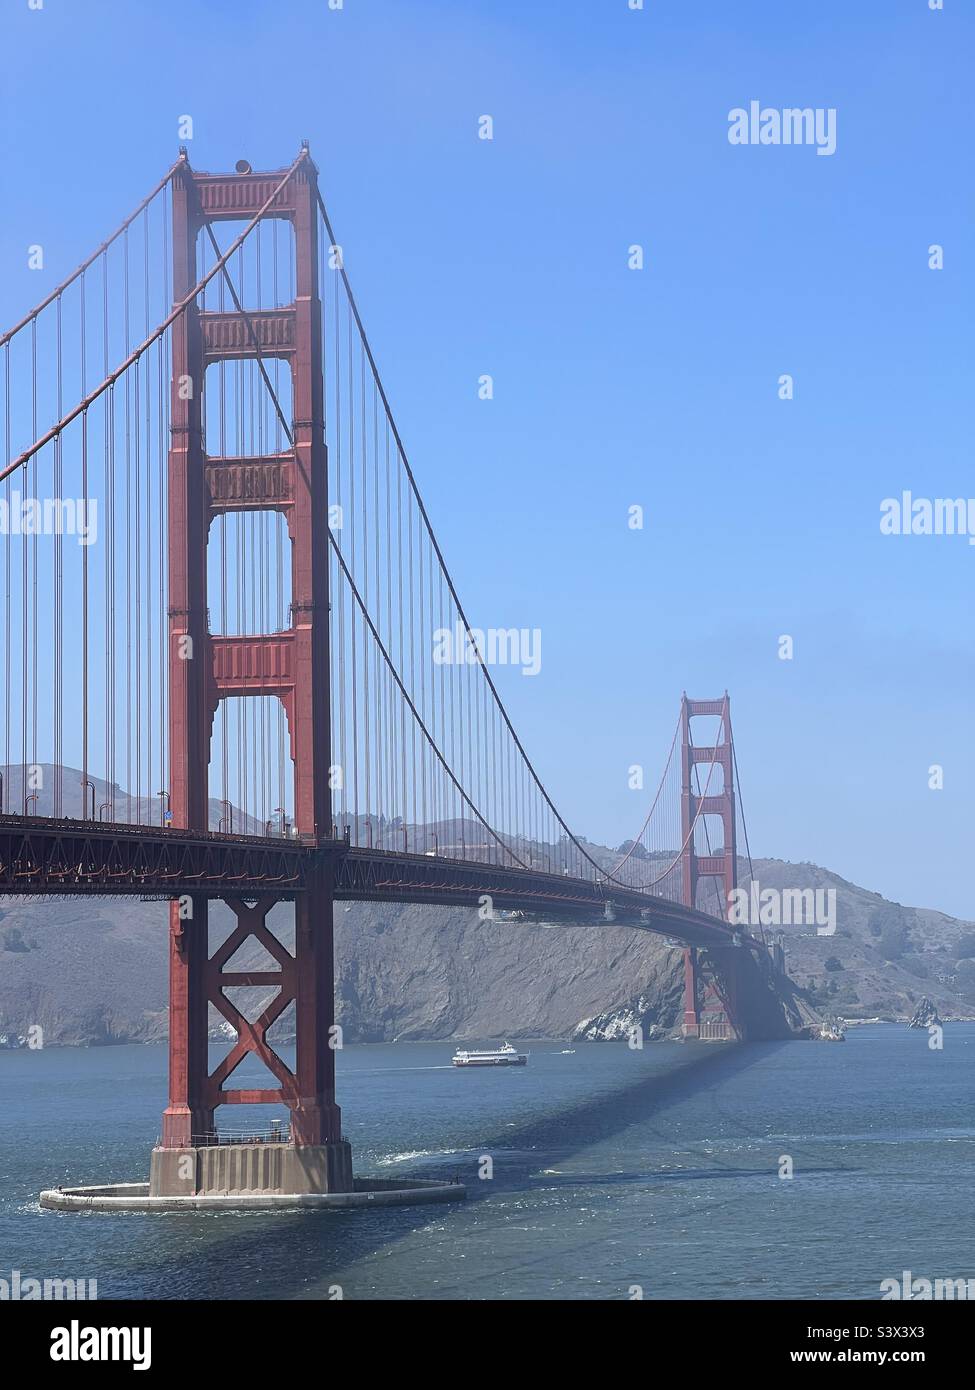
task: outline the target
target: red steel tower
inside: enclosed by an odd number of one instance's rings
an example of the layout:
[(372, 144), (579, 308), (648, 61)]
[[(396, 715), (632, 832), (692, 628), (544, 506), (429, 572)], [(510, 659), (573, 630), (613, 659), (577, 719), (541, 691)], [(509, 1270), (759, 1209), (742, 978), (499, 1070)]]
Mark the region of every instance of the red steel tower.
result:
[[(150, 1190), (159, 1196), (218, 1190), (340, 1191), (352, 1189), (351, 1152), (342, 1138), (334, 1085), (333, 876), (328, 848), (331, 838), (327, 459), (324, 433), (322, 316), (319, 294), (317, 172), (307, 152), (262, 215), (282, 219), (294, 229), (296, 300), (284, 308), (209, 312), (193, 301), (172, 325), (171, 445), (169, 455), (169, 644), (171, 811), (176, 828), (207, 830), (211, 730), (219, 702), (230, 697), (277, 696), (286, 710), (295, 775), (294, 832), (304, 844), (321, 846), (320, 868), (295, 904), (295, 953), (274, 937), (267, 920), (274, 893), (253, 901), (226, 899), (238, 924), (214, 956), (209, 954), (207, 898), (194, 894), (170, 906), (170, 1091), (160, 1146), (154, 1151)], [(211, 636), (208, 623), (207, 547), (210, 522), (222, 512), (269, 509), (285, 515), (291, 546), (292, 601), (290, 627), (282, 632), (241, 636)], [(210, 363), (243, 358), (280, 359), (291, 369), (293, 409), (292, 448), (266, 457), (215, 457), (204, 452), (203, 401), (205, 372)], [(197, 243), (202, 228), (217, 220), (251, 221), (266, 205), (287, 173), (196, 174), (185, 161), (173, 181), (174, 301), (179, 303), (198, 284)], [(213, 1144), (217, 1105), (283, 1103), (291, 1112), (291, 1142), (270, 1146)], [(237, 1032), (237, 1043), (212, 1074), (207, 1061), (207, 1004), (213, 1004)], [(226, 998), (225, 989), (242, 985), (278, 986), (278, 993), (258, 1019), (250, 1021)], [(296, 1018), (296, 1064), (288, 1066), (267, 1041), (267, 1030), (293, 1001)], [(224, 969), (242, 943), (252, 936), (275, 958), (279, 971), (235, 972)], [(279, 1085), (261, 1089), (230, 1089), (224, 1083), (249, 1052), (259, 1058)]]
[[(730, 895), (737, 886), (737, 857), (733, 741), (728, 693), (718, 700), (693, 700), (683, 694), (681, 706), (681, 840), (682, 903), (687, 906), (697, 907), (701, 879), (718, 880), (723, 913), (727, 919)], [(738, 1031), (733, 996), (734, 967), (727, 970), (722, 997), (710, 986), (706, 989), (702, 1009), (698, 1003), (698, 952), (693, 948), (684, 948), (685, 994), (683, 1032), (688, 1037), (725, 1038)], [(718, 718), (720, 722), (716, 741), (709, 745), (694, 745), (690, 721), (696, 717)], [(705, 816), (721, 817), (722, 839), (720, 847), (708, 845)], [(702, 839), (707, 853), (699, 852)], [(695, 779), (693, 769), (700, 768)]]

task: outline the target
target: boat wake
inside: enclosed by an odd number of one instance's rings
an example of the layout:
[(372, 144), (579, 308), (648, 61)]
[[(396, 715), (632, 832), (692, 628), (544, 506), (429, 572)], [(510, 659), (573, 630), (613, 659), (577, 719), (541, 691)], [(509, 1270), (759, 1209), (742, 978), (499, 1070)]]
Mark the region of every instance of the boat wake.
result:
[(455, 1156), (465, 1152), (461, 1150), (418, 1150), (388, 1155), (377, 1160), (378, 1166), (389, 1166), (399, 1163), (411, 1161), (418, 1159), (435, 1157), (439, 1158)]

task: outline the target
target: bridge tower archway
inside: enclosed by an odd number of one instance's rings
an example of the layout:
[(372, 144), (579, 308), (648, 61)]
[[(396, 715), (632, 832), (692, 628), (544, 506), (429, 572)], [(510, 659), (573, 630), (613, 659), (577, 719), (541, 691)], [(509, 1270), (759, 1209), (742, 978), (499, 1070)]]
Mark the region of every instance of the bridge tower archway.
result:
[[(737, 854), (734, 749), (728, 692), (718, 699), (692, 699), (682, 695), (680, 721), (681, 791), (681, 900), (685, 906), (714, 910), (717, 897), (718, 914), (726, 920), (731, 894), (737, 887)], [(704, 971), (697, 948), (685, 947), (683, 1036), (711, 1041), (743, 1037), (743, 1026), (737, 1001), (735, 946), (720, 950), (720, 967)], [(697, 719), (718, 720), (717, 727), (708, 743), (694, 743), (692, 720)], [(712, 842), (711, 825), (721, 824), (721, 845)]]
[[(185, 159), (173, 179), (173, 293), (177, 304), (198, 285), (198, 234), (215, 222), (282, 217), (293, 228), (296, 296), (290, 306), (245, 310), (229, 279), (234, 309), (209, 310), (192, 301), (174, 323), (172, 341), (171, 432), (168, 471), (170, 749), (172, 825), (177, 829), (208, 830), (208, 773), (213, 718), (221, 700), (277, 696), (286, 711), (294, 769), (294, 836), (305, 846), (326, 846), (331, 837), (327, 460), (324, 428), (322, 316), (319, 287), (317, 172), (306, 151), (291, 173), (196, 174)], [(207, 897), (197, 893), (170, 904), (170, 1094), (151, 1177), (153, 1195), (181, 1195), (228, 1182), (215, 1127), (215, 1110), (225, 1104), (284, 1104), (291, 1111), (290, 1141), (268, 1182), (289, 1191), (351, 1190), (351, 1158), (335, 1098), (333, 936), (334, 861), (324, 852), (295, 904), (294, 954), (272, 934), (266, 918), (276, 899), (272, 890), (256, 900), (226, 899), (238, 922), (227, 941), (210, 956)], [(284, 514), (291, 543), (291, 621), (283, 632), (215, 636), (208, 630), (207, 539), (213, 517), (257, 506)], [(261, 457), (221, 457), (204, 451), (203, 386), (206, 370), (216, 362), (282, 360), (290, 371), (293, 411), (288, 450)], [(229, 1004), (227, 988), (276, 984), (278, 992), (259, 1018), (250, 1022)], [(208, 1007), (213, 1004), (238, 1034), (229, 1054), (211, 1072), (207, 1044)], [(278, 972), (234, 972), (224, 966), (251, 936), (277, 960)], [(268, 1042), (267, 1031), (289, 1004), (295, 1011), (296, 1061), (287, 1064)], [(257, 1089), (227, 1087), (231, 1073), (250, 1052), (279, 1084)]]

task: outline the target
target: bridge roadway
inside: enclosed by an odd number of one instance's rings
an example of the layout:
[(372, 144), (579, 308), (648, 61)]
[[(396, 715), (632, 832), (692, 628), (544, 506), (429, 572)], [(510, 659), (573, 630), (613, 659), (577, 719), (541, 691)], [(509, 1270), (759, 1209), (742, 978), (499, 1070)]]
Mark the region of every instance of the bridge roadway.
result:
[(433, 855), (353, 847), (343, 839), (304, 841), (78, 820), (2, 815), (0, 819), (0, 895), (31, 896), (46, 895), (129, 896), (173, 898), (192, 893), (217, 898), (270, 896), (292, 900), (307, 890), (326, 866), (334, 873), (334, 895), (337, 900), (423, 903), (477, 907), (488, 896), (495, 911), (516, 911), (557, 923), (601, 925), (610, 922), (671, 937), (686, 946), (731, 946), (731, 929), (718, 918), (634, 888), (572, 876)]

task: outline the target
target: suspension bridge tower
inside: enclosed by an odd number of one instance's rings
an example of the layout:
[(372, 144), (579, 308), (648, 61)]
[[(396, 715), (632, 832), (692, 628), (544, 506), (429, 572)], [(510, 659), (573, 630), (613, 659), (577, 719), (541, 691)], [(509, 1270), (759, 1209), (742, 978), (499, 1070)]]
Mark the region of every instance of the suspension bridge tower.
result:
[[(276, 900), (273, 890), (256, 899), (224, 899), (237, 920), (227, 940), (210, 956), (207, 897), (192, 893), (170, 904), (170, 978), (169, 1101), (151, 1167), (151, 1196), (182, 1196), (231, 1191), (305, 1193), (352, 1191), (351, 1148), (342, 1138), (334, 1075), (333, 889), (335, 856), (329, 785), (330, 742), (327, 458), (324, 431), (322, 318), (319, 285), (317, 172), (306, 150), (293, 172), (217, 174), (194, 173), (185, 159), (173, 179), (173, 289), (177, 305), (198, 285), (197, 248), (201, 233), (216, 221), (282, 218), (293, 230), (296, 273), (294, 302), (282, 308), (248, 310), (233, 290), (234, 309), (208, 312), (195, 298), (174, 322), (172, 340), (171, 437), (168, 466), (169, 638), (171, 809), (174, 829), (208, 830), (208, 771), (213, 720), (221, 700), (272, 695), (280, 699), (286, 713), (295, 775), (293, 831), (304, 845), (318, 848), (307, 889), (295, 896), (293, 954), (274, 934), (267, 917)], [(210, 524), (221, 513), (255, 508), (255, 500), (286, 518), (290, 541), (292, 593), (290, 628), (271, 634), (215, 636), (208, 630), (207, 547)], [(283, 361), (292, 375), (293, 426), (288, 452), (266, 457), (220, 457), (205, 453), (203, 400), (206, 369), (215, 362), (245, 359)], [(218, 1143), (213, 1118), (218, 1105), (280, 1103), (291, 1111), (290, 1137), (279, 1143)], [(232, 1026), (238, 1040), (212, 1073), (207, 1055), (208, 1005), (212, 1004)], [(278, 992), (256, 1020), (250, 1020), (226, 997), (228, 987), (277, 985)], [(296, 1060), (292, 1068), (269, 1044), (266, 1032), (290, 1004), (295, 1010)], [(259, 1089), (229, 1088), (226, 1080), (250, 1056), (257, 1057), (278, 1085)], [(252, 937), (279, 965), (276, 971), (234, 971), (233, 956)]]
[[(720, 915), (727, 921), (730, 894), (737, 888), (737, 855), (734, 756), (729, 696), (714, 700), (695, 700), (683, 695), (681, 705), (681, 901), (688, 907), (706, 906), (707, 892), (718, 895)], [(734, 947), (720, 949), (719, 970), (702, 973), (698, 950), (691, 946), (684, 949), (684, 1037), (725, 1040), (744, 1037), (736, 985), (738, 974)], [(694, 745), (691, 721), (696, 717), (719, 719), (716, 741), (707, 745)], [(721, 823), (721, 844), (711, 844), (708, 816)]]

